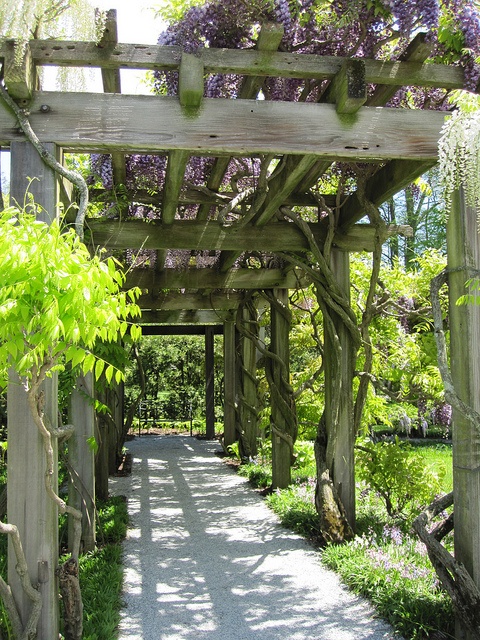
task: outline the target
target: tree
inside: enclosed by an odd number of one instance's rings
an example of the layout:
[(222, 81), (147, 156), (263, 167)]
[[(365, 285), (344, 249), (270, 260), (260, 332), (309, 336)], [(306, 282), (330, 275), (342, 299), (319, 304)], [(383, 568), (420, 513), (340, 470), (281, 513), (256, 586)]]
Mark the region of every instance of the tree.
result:
[[(54, 442), (60, 438), (66, 438), (74, 427), (68, 426), (58, 429), (50, 424), (44, 408), (43, 382), (55, 372), (66, 367), (79, 368), (84, 373), (93, 371), (97, 378), (103, 373), (108, 381), (122, 379), (123, 373), (111, 364), (95, 355), (95, 345), (99, 341), (115, 344), (129, 332), (132, 338), (138, 338), (140, 329), (129, 323), (129, 318), (140, 314), (135, 302), (138, 291), (120, 292), (124, 279), (112, 257), (103, 262), (97, 255), (91, 258), (87, 247), (81, 243), (73, 230), (65, 232), (57, 220), (50, 226), (35, 220), (33, 215), (9, 207), (0, 216), (0, 361), (0, 389), (5, 389), (13, 369), (20, 385), (24, 387), (32, 417), (43, 441), (46, 464), (45, 491), (56, 504), (60, 513), (70, 513), (76, 520), (76, 537), (68, 567), (76, 573), (80, 542), (81, 514), (67, 505), (58, 495), (53, 479), (55, 470)], [(22, 624), (11, 590), (4, 581), (0, 579), (0, 592), (8, 611), (17, 638), (34, 638), (42, 601), (37, 590), (29, 581), (25, 558), (17, 528), (10, 524), (0, 524), (0, 531), (12, 536), (22, 587), (34, 604), (28, 623)]]

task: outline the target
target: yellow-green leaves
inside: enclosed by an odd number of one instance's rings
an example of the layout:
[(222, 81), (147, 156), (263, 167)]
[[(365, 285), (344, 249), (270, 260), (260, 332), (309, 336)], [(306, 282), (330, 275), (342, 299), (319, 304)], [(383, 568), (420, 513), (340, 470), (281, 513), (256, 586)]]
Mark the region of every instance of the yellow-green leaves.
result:
[(118, 268), (119, 264), (111, 258), (103, 261), (97, 256), (91, 257), (87, 248), (72, 231), (63, 231), (56, 222), (49, 226), (36, 220), (29, 214), (10, 208), (0, 214), (0, 388), (5, 386), (9, 367), (14, 367), (20, 375), (29, 378), (33, 367), (39, 368), (47, 362), (50, 369), (64, 363), (80, 368), (84, 373), (92, 370), (97, 378), (104, 373), (108, 381), (121, 379), (122, 373), (110, 363), (94, 354), (98, 344), (117, 343), (129, 333), (132, 339), (137, 339), (141, 333), (140, 328), (131, 324), (130, 318), (140, 316), (140, 310), (135, 303), (140, 290), (124, 292), (120, 289), (125, 277)]

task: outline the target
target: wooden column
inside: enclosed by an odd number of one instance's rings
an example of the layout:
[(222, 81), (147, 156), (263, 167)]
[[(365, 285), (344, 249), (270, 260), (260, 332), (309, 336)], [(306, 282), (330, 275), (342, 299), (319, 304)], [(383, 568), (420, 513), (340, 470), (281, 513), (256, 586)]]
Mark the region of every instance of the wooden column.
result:
[[(236, 432), (240, 435), (241, 455), (246, 458), (254, 457), (257, 452), (258, 422), (257, 381), (256, 373), (257, 365), (257, 352), (255, 343), (243, 334), (239, 326), (237, 352), (239, 356), (237, 362), (237, 376), (236, 380), (237, 392)], [(257, 312), (254, 306), (243, 305), (237, 316), (237, 322), (243, 325), (245, 329), (256, 334), (257, 328)]]
[(206, 391), (206, 435), (207, 439), (213, 439), (215, 435), (214, 389), (214, 335), (213, 326), (205, 326), (205, 369)]
[[(330, 469), (333, 482), (345, 509), (347, 519), (351, 527), (355, 527), (355, 483), (354, 454), (355, 434), (354, 430), (353, 409), (352, 373), (355, 363), (351, 361), (351, 347), (350, 338), (342, 322), (334, 317), (333, 319), (338, 336), (341, 350), (340, 370), (338, 372), (329, 357), (332, 353), (332, 346), (325, 338), (325, 383), (326, 425), (328, 441), (327, 452), (327, 464)], [(344, 291), (349, 295), (350, 280), (349, 253), (333, 250), (331, 259), (332, 263), (332, 268), (338, 282)], [(331, 412), (327, 410), (334, 391), (340, 393), (341, 402), (337, 420), (334, 424)]]
[[(271, 304), (271, 342), (270, 349), (279, 358), (283, 365), (276, 361), (271, 362), (273, 383), (281, 399), (276, 399), (271, 390), (272, 462), (272, 488), (286, 488), (291, 482), (292, 447), (296, 434), (296, 424), (291, 421), (283, 403), (290, 405), (285, 382), (289, 383), (289, 358), (290, 354), (289, 343), (290, 322), (288, 316), (289, 301), (288, 296), (288, 289), (275, 289), (274, 294), (277, 301), (284, 309), (286, 313), (282, 313), (275, 304)], [(291, 406), (293, 410), (293, 397)]]
[[(47, 496), (45, 486), (46, 465), (44, 447), (28, 406), (26, 392), (17, 377), (12, 376), (7, 393), (8, 427), (8, 521), (18, 527), (27, 560), (30, 579), (34, 585), (38, 584), (42, 597), (42, 610), (37, 632), (37, 640), (51, 640), (59, 636), (59, 611), (58, 582), (55, 572), (58, 562), (58, 514), (56, 505)], [(55, 215), (56, 196), (57, 192), (54, 172), (46, 167), (32, 146), (27, 142), (11, 143), (11, 202), (15, 200), (22, 206), (25, 199), (25, 191), (28, 185), (26, 176), (39, 176), (41, 181), (34, 181), (30, 188), (36, 202), (46, 209), (38, 217), (48, 221)], [(15, 561), (12, 546), (9, 539), (9, 562), (8, 579), (23, 622), (27, 620), (31, 604), (24, 596), (15, 569)], [(57, 426), (58, 406), (57, 398), (58, 383), (55, 375), (44, 383), (45, 411), (53, 426)], [(54, 488), (58, 482), (56, 474), (53, 480)], [(55, 443), (54, 456), (57, 461), (57, 448)], [(53, 144), (49, 150), (54, 152)]]
[[(476, 411), (480, 412), (480, 309), (479, 305), (456, 306), (457, 298), (466, 293), (465, 283), (470, 277), (477, 278), (480, 267), (480, 240), (476, 211), (465, 204), (463, 192), (455, 194), (447, 226), (448, 269), (460, 269), (449, 274), (449, 303), (451, 370), (456, 392), (462, 400)], [(468, 420), (454, 410), (453, 415), (453, 474), (455, 525), (454, 532), (455, 556), (464, 565), (480, 589), (480, 447), (479, 440)], [(470, 638), (458, 622), (455, 637), (459, 640)]]
[[(95, 469), (94, 450), (88, 440), (94, 437), (95, 417), (93, 402), (94, 387), (92, 374), (88, 373), (84, 376), (79, 377), (71, 397), (70, 410), (70, 421), (75, 429), (73, 436), (68, 440), (68, 455), (73, 477), (69, 481), (69, 504), (82, 512), (82, 551), (94, 550), (96, 541), (95, 528)], [(69, 548), (73, 541), (73, 519), (69, 515)]]
[(224, 422), (224, 445), (228, 446), (234, 443), (238, 438), (236, 434), (235, 423), (235, 401), (236, 379), (236, 368), (235, 329), (235, 325), (233, 321), (228, 321), (224, 323)]
[[(95, 492), (98, 499), (105, 500), (108, 498), (109, 459), (109, 449), (108, 445), (109, 439), (109, 422), (102, 413), (96, 411), (95, 418), (95, 438), (97, 445), (97, 450), (95, 454)], [(105, 391), (99, 392), (95, 391), (100, 402), (108, 406), (108, 398)]]

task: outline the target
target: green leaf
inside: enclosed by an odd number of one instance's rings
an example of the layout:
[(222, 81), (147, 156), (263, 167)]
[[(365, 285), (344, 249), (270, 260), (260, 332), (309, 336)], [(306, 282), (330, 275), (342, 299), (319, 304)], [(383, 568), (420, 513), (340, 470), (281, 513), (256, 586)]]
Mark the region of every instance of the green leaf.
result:
[(97, 359), (95, 366), (95, 377), (97, 381), (100, 377), (104, 369), (105, 363), (102, 359)]

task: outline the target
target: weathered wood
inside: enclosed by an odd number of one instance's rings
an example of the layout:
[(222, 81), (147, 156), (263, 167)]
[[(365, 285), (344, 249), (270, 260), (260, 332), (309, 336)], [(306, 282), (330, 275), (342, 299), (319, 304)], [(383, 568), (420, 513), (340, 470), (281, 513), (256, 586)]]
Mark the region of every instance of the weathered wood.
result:
[[(406, 51), (400, 58), (400, 62), (407, 61), (417, 63), (423, 63), (430, 57), (435, 47), (433, 39), (429, 38), (427, 34), (423, 33), (419, 33), (415, 37), (409, 44)], [(395, 85), (382, 85), (377, 86), (374, 92), (368, 99), (366, 103), (369, 106), (380, 106), (386, 104), (401, 87), (403, 84)]]
[(10, 96), (22, 106), (27, 104), (31, 98), (36, 85), (37, 80), (35, 67), (28, 44), (25, 50), (22, 59), (18, 62), (15, 52), (15, 46), (13, 41), (7, 41), (4, 45), (5, 50), (3, 76), (6, 85)]
[[(271, 321), (271, 337), (270, 350), (279, 358), (265, 365), (271, 367), (271, 379), (268, 375), (271, 394), (271, 429), (272, 451), (272, 489), (289, 487), (291, 481), (291, 466), (293, 462), (293, 446), (297, 431), (293, 394), (289, 399), (285, 389), (289, 382), (290, 365), (289, 361), (290, 355), (289, 341), (290, 319), (288, 290), (284, 289), (274, 291), (276, 302), (270, 307)], [(283, 307), (281, 312), (277, 306)], [(275, 391), (271, 388), (274, 384)]]
[[(82, 551), (90, 551), (94, 549), (96, 541), (95, 524), (96, 515), (95, 506), (94, 451), (90, 439), (94, 437), (95, 415), (93, 403), (93, 375), (90, 373), (78, 378), (70, 400), (70, 421), (74, 428), (74, 432), (68, 442), (68, 457), (71, 475), (69, 483), (69, 504), (82, 512)], [(69, 547), (71, 548), (73, 541), (73, 519), (69, 515)]]
[(186, 324), (215, 325), (232, 319), (233, 315), (232, 310), (217, 310), (213, 311), (207, 310), (196, 310), (184, 309), (182, 310), (172, 310), (144, 311), (140, 320), (136, 321), (140, 324)]
[[(30, 45), (34, 62), (38, 65), (53, 65), (83, 67), (122, 68), (156, 70), (173, 70), (178, 71), (183, 50), (178, 46), (169, 46), (134, 44), (118, 44), (110, 54), (103, 52), (92, 42), (47, 40), (33, 40)], [(310, 78), (319, 80), (332, 78), (339, 72), (344, 60), (340, 57), (276, 52), (266, 57), (261, 51), (205, 48), (201, 50), (201, 57), (204, 63), (206, 73), (213, 73), (281, 77), (305, 79)], [(459, 89), (464, 87), (464, 72), (459, 67), (436, 64), (424, 64), (417, 62), (392, 62), (369, 59), (366, 62), (366, 82), (376, 84), (434, 86), (450, 89)], [(0, 58), (5, 55), (6, 43), (0, 43)]]
[(236, 379), (236, 362), (235, 339), (235, 325), (233, 321), (228, 321), (224, 323), (223, 353), (224, 357), (224, 405), (223, 409), (224, 415), (224, 446), (227, 447), (235, 442), (238, 438), (235, 428), (235, 401)]
[(309, 285), (302, 273), (298, 270), (266, 269), (251, 269), (244, 268), (232, 270), (225, 275), (209, 269), (191, 269), (180, 271), (173, 269), (157, 272), (152, 269), (133, 269), (127, 272), (125, 287), (129, 288), (137, 286), (143, 289), (153, 290), (162, 289), (260, 289), (277, 287), (286, 288), (297, 288)]
[[(7, 514), (8, 522), (18, 527), (28, 567), (31, 584), (38, 585), (42, 596), (42, 608), (36, 636), (39, 640), (50, 640), (58, 637), (59, 623), (58, 581), (55, 571), (58, 565), (58, 508), (47, 494), (45, 487), (46, 457), (42, 439), (33, 420), (25, 391), (18, 377), (13, 373), (10, 378), (7, 394), (8, 424), (8, 455)], [(23, 625), (27, 622), (32, 604), (23, 591), (15, 568), (17, 564), (9, 536), (8, 547), (8, 579)], [(56, 376), (44, 382), (45, 410), (54, 427), (57, 427), (58, 405), (57, 395), (58, 381)], [(59, 484), (56, 471), (51, 483), (54, 488)], [(55, 460), (58, 455), (57, 442), (52, 442)]]
[[(354, 448), (356, 436), (353, 415), (354, 408), (352, 382), (355, 363), (352, 359), (351, 338), (343, 322), (338, 318), (332, 317), (336, 329), (341, 351), (339, 371), (332, 367), (331, 353), (333, 349), (326, 336), (324, 361), (325, 373), (325, 402), (326, 408), (331, 401), (332, 394), (332, 386), (340, 388), (341, 400), (336, 423), (332, 424), (329, 412), (325, 411), (328, 442), (327, 455), (331, 458), (326, 461), (330, 465), (331, 477), (336, 490), (345, 510), (345, 515), (352, 529), (355, 529), (355, 477)], [(333, 272), (339, 284), (349, 297), (350, 277), (349, 254), (333, 251), (331, 259)]]
[(278, 210), (297, 187), (298, 183), (317, 161), (315, 156), (307, 155), (301, 158), (293, 157), (286, 159), (285, 166), (276, 173), (273, 174), (268, 184), (268, 192), (263, 206), (261, 210), (254, 220), (255, 226), (261, 226), (265, 224), (275, 215)]
[(206, 439), (214, 439), (215, 435), (215, 412), (214, 381), (215, 377), (214, 366), (214, 335), (212, 327), (206, 327), (205, 332), (205, 387), (206, 409)]
[[(276, 252), (286, 250), (295, 251), (304, 251), (310, 249), (307, 240), (297, 226), (287, 222), (276, 222), (260, 227), (249, 224), (242, 227), (223, 227), (216, 221), (183, 220), (167, 225), (155, 222), (148, 223), (137, 220), (109, 222), (90, 220), (88, 225), (90, 237), (94, 246), (102, 246), (112, 249), (126, 249), (142, 247), (148, 249), (220, 250)], [(346, 233), (336, 234), (334, 238), (334, 246), (343, 251), (373, 251), (375, 230), (371, 225), (353, 225)], [(319, 245), (323, 245), (326, 234), (325, 226), (321, 223), (311, 223), (310, 228)]]
[(365, 61), (361, 59), (349, 59), (344, 62), (342, 67), (332, 80), (323, 98), (325, 102), (335, 103), (337, 112), (341, 114), (351, 114), (356, 112), (367, 101), (367, 86), (365, 78)]
[[(367, 181), (365, 192), (367, 198), (376, 205), (378, 206), (430, 169), (437, 161), (422, 161), (396, 160), (389, 163), (383, 167)], [(343, 230), (347, 230), (355, 223), (364, 217), (365, 212), (355, 192), (344, 201), (339, 213), (339, 227)]]
[[(480, 384), (480, 306), (473, 304), (457, 306), (456, 302), (460, 296), (466, 294), (465, 283), (468, 278), (477, 278), (480, 267), (480, 243), (476, 211), (466, 204), (462, 193), (457, 192), (454, 197), (447, 225), (447, 243), (448, 269), (453, 270), (449, 274), (449, 296), (450, 358), (452, 376), (457, 396), (476, 411), (480, 412), (480, 398), (478, 392)], [(456, 560), (463, 564), (477, 586), (480, 586), (480, 441), (469, 419), (454, 409), (453, 414), (453, 479), (455, 518), (454, 539)], [(457, 638), (471, 638), (457, 624)]]
[[(95, 454), (95, 493), (97, 498), (105, 501), (108, 497), (109, 460), (108, 455), (108, 421), (101, 412), (96, 412), (95, 419), (95, 439), (97, 446)], [(96, 398), (103, 404), (108, 406), (108, 402), (105, 391), (95, 390)]]
[(164, 224), (170, 224), (174, 221), (186, 167), (189, 157), (189, 151), (171, 151), (169, 155), (166, 174), (163, 200), (162, 207), (162, 220)]
[(193, 54), (182, 53), (179, 74), (179, 85), (178, 90), (180, 105), (185, 108), (194, 110), (200, 107), (202, 101), (204, 90), (204, 66), (201, 58)]
[[(142, 335), (169, 335), (167, 336), (176, 335), (205, 335), (206, 326), (198, 325), (184, 325), (178, 324), (176, 325), (146, 325), (142, 327)], [(211, 325), (214, 335), (223, 335), (223, 325)]]
[[(259, 51), (264, 52), (264, 56), (268, 57), (274, 51), (278, 49), (284, 33), (284, 29), (282, 25), (271, 23), (267, 23), (262, 25), (255, 48)], [(230, 158), (221, 157), (216, 159), (208, 178), (207, 185), (208, 189), (217, 191), (220, 187), (230, 162)], [(251, 77), (245, 77), (239, 92), (238, 98), (243, 99), (255, 99), (265, 80), (265, 76)], [(197, 215), (197, 219), (202, 220), (207, 218), (210, 208), (205, 204), (200, 207)]]
[(258, 338), (258, 314), (254, 304), (248, 304), (240, 308), (236, 316), (236, 322), (238, 343), (236, 347), (238, 355), (236, 377), (237, 388), (236, 399), (236, 431), (238, 435), (240, 444), (240, 454), (245, 460), (256, 456), (257, 450), (258, 427), (257, 368), (257, 351), (255, 343), (250, 337)]
[[(37, 152), (29, 142), (16, 142), (11, 148), (11, 176), (10, 199), (11, 204), (22, 209), (25, 204), (28, 212), (37, 215), (37, 219), (50, 224), (59, 214), (59, 184), (53, 170), (42, 162)], [(26, 195), (27, 191), (31, 194), (35, 203), (41, 204), (42, 210), (36, 211), (32, 208)], [(60, 151), (52, 144), (46, 144), (46, 149), (56, 157), (60, 158)]]
[[(104, 54), (112, 53), (118, 41), (117, 16), (117, 11), (114, 9), (107, 11), (105, 26), (103, 34), (98, 46)], [(110, 69), (102, 68), (101, 71), (103, 86), (104, 93), (121, 93), (121, 78), (119, 69)], [(126, 173), (125, 158), (124, 154), (115, 151), (112, 156), (113, 181), (115, 185), (126, 184)]]
[(236, 309), (243, 299), (245, 294), (234, 292), (210, 293), (209, 294), (172, 292), (170, 291), (152, 295), (148, 294), (140, 296), (137, 302), (141, 309), (148, 310), (181, 310), (185, 309), (198, 310), (221, 310)]
[[(176, 98), (161, 96), (133, 96), (106, 94), (35, 92), (31, 107), (30, 123), (42, 142), (52, 141), (69, 151), (80, 151), (157, 153), (177, 149), (189, 150), (193, 153), (221, 155), (290, 154), (310, 155), (332, 160), (374, 161), (392, 159), (436, 160), (438, 140), (445, 116), (443, 112), (362, 107), (355, 116), (338, 116), (333, 105), (325, 104), (263, 101), (205, 99), (197, 118), (191, 118), (184, 114)], [(0, 144), (5, 147), (13, 140), (22, 140), (24, 135), (18, 132), (13, 114), (2, 104), (0, 111)]]
[[(42, 609), (37, 632), (37, 640), (51, 640), (58, 637), (59, 622), (58, 581), (55, 571), (58, 563), (58, 508), (47, 494), (45, 486), (46, 460), (42, 437), (33, 421), (25, 390), (16, 376), (12, 376), (7, 393), (8, 427), (8, 521), (18, 527), (28, 566), (28, 571), (32, 584), (38, 584), (42, 597)], [(11, 197), (23, 205), (27, 185), (26, 176), (41, 176), (41, 180), (31, 184), (36, 203), (45, 208), (42, 214), (47, 222), (54, 218), (57, 199), (57, 183), (54, 173), (44, 165), (39, 155), (29, 143), (14, 143), (11, 148)], [(9, 538), (8, 579), (23, 622), (27, 620), (32, 603), (25, 597), (15, 570), (14, 552)], [(43, 386), (45, 394), (45, 412), (54, 428), (58, 425), (58, 379), (55, 374), (51, 379), (46, 380)], [(55, 439), (53, 443), (54, 460), (58, 460), (58, 447)], [(51, 486), (56, 487), (58, 480), (55, 471)]]

